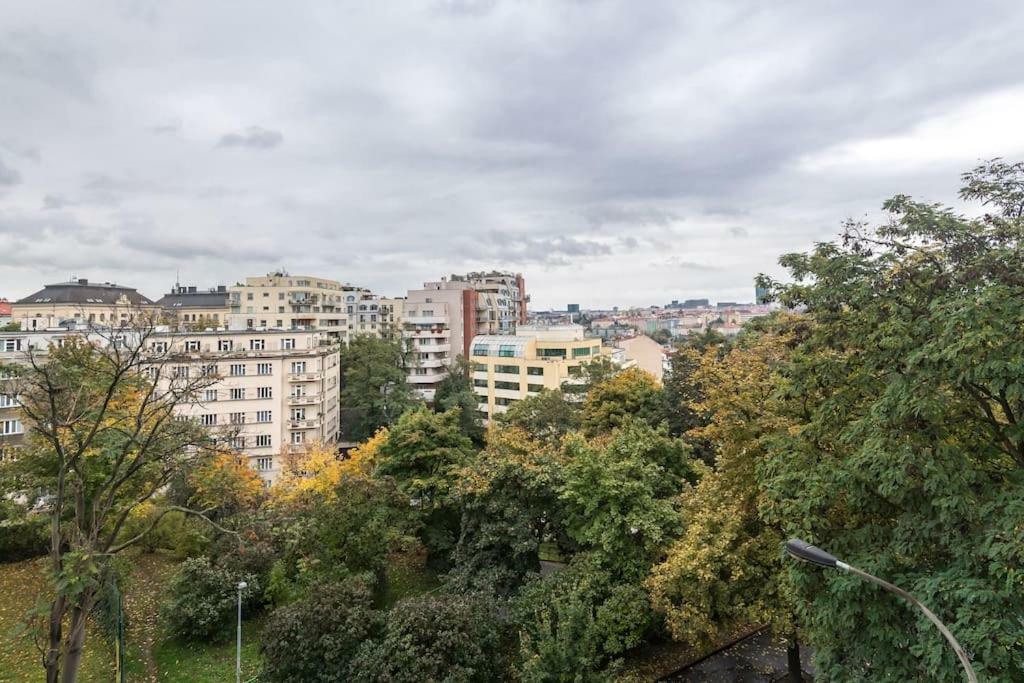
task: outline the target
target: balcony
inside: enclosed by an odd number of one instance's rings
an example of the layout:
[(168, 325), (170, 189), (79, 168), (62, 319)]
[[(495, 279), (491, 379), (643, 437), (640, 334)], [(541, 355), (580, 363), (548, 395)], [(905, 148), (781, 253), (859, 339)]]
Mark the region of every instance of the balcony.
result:
[(304, 396), (289, 396), (287, 401), (289, 406), (307, 406), (316, 404), (320, 402), (320, 395), (306, 395)]
[(289, 429), (295, 430), (306, 429), (312, 429), (319, 428), (321, 424), (320, 418), (310, 418), (312, 419), (300, 420), (288, 420)]
[(426, 324), (442, 326), (447, 325), (449, 321), (447, 316), (411, 316), (405, 319), (408, 324), (417, 324), (421, 325)]
[(437, 368), (446, 367), (450, 359), (444, 358), (432, 358), (428, 359), (417, 359), (417, 367), (424, 368)]
[(435, 373), (421, 375), (414, 374), (408, 376), (407, 379), (408, 383), (413, 384), (433, 384), (441, 381), (447, 374), (443, 372)]
[(450, 337), (451, 331), (445, 328), (432, 328), (430, 329), (405, 329), (403, 332), (404, 336), (411, 338), (432, 337), (442, 337), (440, 338)]
[(294, 373), (288, 373), (288, 380), (291, 382), (305, 382), (320, 381), (323, 377), (323, 372), (317, 371), (316, 372)]

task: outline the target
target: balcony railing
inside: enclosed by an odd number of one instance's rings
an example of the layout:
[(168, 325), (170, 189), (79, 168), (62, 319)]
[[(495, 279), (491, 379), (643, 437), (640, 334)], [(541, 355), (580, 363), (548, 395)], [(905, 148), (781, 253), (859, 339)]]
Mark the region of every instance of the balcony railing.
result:
[(289, 373), (288, 377), (289, 381), (296, 382), (318, 381), (322, 379), (323, 373), (319, 371), (314, 372), (296, 373)]
[(308, 429), (319, 428), (321, 424), (320, 418), (310, 418), (312, 419), (300, 420), (289, 420), (289, 429)]
[(296, 406), (313, 405), (320, 402), (320, 395), (305, 395), (303, 396), (288, 396), (288, 405)]

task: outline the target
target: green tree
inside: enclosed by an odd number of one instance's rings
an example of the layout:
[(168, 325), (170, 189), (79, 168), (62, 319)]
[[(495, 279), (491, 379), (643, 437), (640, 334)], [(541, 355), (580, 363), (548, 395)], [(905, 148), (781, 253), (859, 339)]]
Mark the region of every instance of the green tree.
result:
[(619, 368), (608, 356), (600, 356), (582, 364), (577, 368), (571, 368), (570, 373), (574, 375), (573, 379), (563, 382), (561, 389), (564, 394), (569, 400), (580, 401), (589, 394), (593, 387), (606, 381), (619, 372)]
[(660, 344), (669, 344), (672, 340), (672, 333), (666, 328), (660, 328), (649, 334), (650, 338)]
[(499, 617), (496, 603), (486, 596), (441, 594), (403, 599), (389, 611), (382, 636), (363, 643), (352, 663), (352, 680), (369, 683), (418, 683), (422, 681), (446, 681), (454, 683), (508, 680), (510, 676), (510, 639), (507, 628)]
[(455, 485), (459, 470), (475, 452), (472, 442), (460, 431), (458, 410), (438, 414), (423, 408), (405, 413), (389, 431), (387, 439), (379, 448), (374, 476), (392, 478), (398, 489), (411, 500), (423, 523), (424, 543), (435, 561), (444, 561), (458, 539), (459, 512), (455, 494)]
[(267, 621), (260, 638), (260, 648), (263, 655), (263, 676), (274, 683), (339, 683), (352, 680), (351, 663), (361, 644), (377, 634), (384, 616), (373, 609), (371, 586), (357, 577), (351, 577), (342, 582), (320, 585), (306, 597), (294, 603), (275, 610)]
[(188, 641), (198, 641), (224, 638), (230, 634), (234, 619), (237, 599), (236, 586), (241, 581), (245, 581), (248, 587), (243, 590), (243, 601), (251, 606), (255, 604), (262, 592), (256, 575), (236, 573), (227, 568), (212, 565), (208, 557), (187, 559), (180, 565), (170, 583), (168, 599), (161, 605), (161, 614), (169, 632), (176, 637)]
[(444, 379), (438, 384), (434, 398), (434, 407), (439, 413), (455, 409), (459, 410), (459, 425), (463, 433), (478, 445), (483, 445), (485, 430), (478, 409), (479, 398), (474, 391), (472, 379), (472, 364), (461, 354), (450, 367)]
[[(796, 348), (779, 388), (800, 428), (780, 431), (772, 443), (762, 485), (767, 519), (914, 593), (946, 622), (973, 657), (979, 674), (991, 680), (1019, 679), (1024, 658), (1024, 536), (1024, 272), (1022, 255), (1024, 231), (1024, 165), (996, 160), (965, 174), (962, 198), (981, 201), (991, 212), (971, 219), (950, 209), (898, 196), (884, 203), (891, 220), (876, 229), (850, 223), (840, 243), (819, 244), (811, 253), (786, 255), (782, 260), (795, 282), (773, 285), (774, 295), (786, 305), (804, 307), (814, 323), (809, 337)], [(789, 571), (806, 605), (799, 616), (812, 633), (822, 677), (847, 680), (956, 680), (961, 675), (956, 658), (928, 620), (896, 598), (856, 583), (858, 579), (794, 564)]]
[(624, 423), (628, 417), (640, 419), (656, 427), (663, 419), (664, 403), (662, 396), (662, 391), (654, 377), (642, 370), (635, 368), (631, 368), (609, 377), (598, 383), (588, 392), (582, 411), (582, 426), (588, 437), (610, 432)]
[(154, 328), (141, 326), (114, 330), (105, 340), (95, 331), (96, 343), (75, 336), (45, 351), (30, 348), (14, 372), (12, 392), (19, 396), (29, 442), (18, 459), (4, 466), (0, 482), (6, 492), (28, 490), (44, 493), (49, 521), (49, 573), (52, 589), (43, 622), (44, 662), (47, 682), (75, 681), (82, 656), (88, 615), (93, 607), (106, 564), (121, 552), (139, 542), (173, 509), (202, 516), (201, 511), (165, 504), (134, 535), (124, 534), (128, 520), (152, 501), (188, 463), (211, 457), (213, 436), (194, 422), (174, 419), (178, 407), (196, 400), (201, 390), (217, 380), (212, 376), (187, 377), (172, 370), (176, 359), (171, 352), (158, 352), (153, 345)]
[(579, 429), (581, 425), (581, 418), (578, 406), (567, 400), (565, 395), (559, 390), (544, 389), (535, 395), (513, 403), (506, 412), (499, 414), (494, 421), (502, 429), (516, 427), (522, 430), (533, 439), (549, 447), (557, 447), (565, 435)]
[(404, 412), (419, 403), (406, 380), (411, 360), (401, 340), (381, 338), (368, 335), (357, 335), (351, 338), (348, 345), (342, 347), (340, 356), (342, 427), (348, 439), (360, 441), (370, 438), (379, 428), (393, 424)]

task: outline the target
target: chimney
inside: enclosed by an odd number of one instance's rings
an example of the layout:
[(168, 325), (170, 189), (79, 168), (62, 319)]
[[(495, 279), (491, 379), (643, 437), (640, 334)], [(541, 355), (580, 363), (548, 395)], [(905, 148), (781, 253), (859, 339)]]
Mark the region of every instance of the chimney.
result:
[(86, 285), (88, 284), (88, 280), (84, 278), (82, 278), (77, 281), (79, 285)]
[(226, 286), (222, 285), (218, 285), (216, 291), (219, 293), (226, 293)]
[(197, 291), (197, 287), (193, 286), (189, 286), (187, 290), (189, 294), (190, 293), (196, 293)]

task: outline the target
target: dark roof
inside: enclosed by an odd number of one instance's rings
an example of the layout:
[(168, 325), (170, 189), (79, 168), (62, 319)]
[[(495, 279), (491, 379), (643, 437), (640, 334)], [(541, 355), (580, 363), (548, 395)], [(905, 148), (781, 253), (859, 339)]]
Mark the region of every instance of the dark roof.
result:
[(173, 292), (165, 295), (158, 300), (157, 304), (165, 308), (212, 308), (216, 307), (225, 308), (229, 306), (229, 296), (227, 292), (207, 291), (203, 292)]
[(83, 305), (96, 304), (114, 305), (124, 295), (133, 305), (152, 305), (153, 301), (138, 293), (135, 288), (126, 287), (112, 283), (91, 283), (83, 278), (75, 281), (45, 285), (44, 289), (17, 301), (16, 304), (76, 304)]

